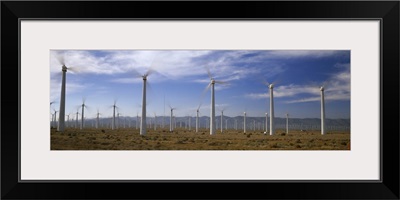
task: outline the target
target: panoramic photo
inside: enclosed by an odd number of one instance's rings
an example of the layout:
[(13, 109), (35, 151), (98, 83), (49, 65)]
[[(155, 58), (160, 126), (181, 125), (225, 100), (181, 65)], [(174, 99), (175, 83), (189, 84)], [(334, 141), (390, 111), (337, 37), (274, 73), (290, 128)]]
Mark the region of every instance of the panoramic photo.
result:
[(350, 150), (350, 57), (351, 51), (347, 50), (49, 50), (50, 68), (50, 107), (49, 120), (51, 143), (51, 150), (293, 150)]

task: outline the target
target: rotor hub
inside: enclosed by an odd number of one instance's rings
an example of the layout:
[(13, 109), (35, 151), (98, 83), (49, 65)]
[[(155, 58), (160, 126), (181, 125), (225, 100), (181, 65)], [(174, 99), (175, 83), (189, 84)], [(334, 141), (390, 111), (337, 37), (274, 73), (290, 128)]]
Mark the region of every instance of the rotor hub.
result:
[(274, 87), (273, 83), (272, 85), (271, 83), (269, 86), (270, 89), (273, 89)]
[(67, 71), (67, 68), (64, 64), (62, 67), (62, 71), (65, 72)]
[(324, 87), (320, 87), (320, 91), (324, 91)]

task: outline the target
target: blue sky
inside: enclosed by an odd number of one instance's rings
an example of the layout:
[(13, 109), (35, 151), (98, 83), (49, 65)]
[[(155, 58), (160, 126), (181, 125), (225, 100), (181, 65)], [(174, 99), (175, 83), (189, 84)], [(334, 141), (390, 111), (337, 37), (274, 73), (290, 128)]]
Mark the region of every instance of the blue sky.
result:
[(66, 114), (75, 113), (84, 97), (89, 108), (85, 113), (85, 117), (90, 118), (95, 117), (98, 108), (103, 117), (112, 117), (112, 110), (111, 105), (116, 101), (122, 116), (135, 116), (141, 112), (143, 80), (136, 75), (145, 73), (150, 69), (156, 71), (147, 78), (150, 86), (147, 91), (147, 116), (163, 115), (165, 109), (165, 115), (169, 116), (169, 105), (178, 109), (174, 112), (175, 116), (195, 116), (197, 107), (201, 104), (200, 111), (202, 116), (209, 116), (210, 110), (210, 90), (203, 92), (210, 81), (206, 68), (208, 68), (215, 80), (228, 82), (225, 84), (216, 84), (215, 99), (217, 111), (215, 115), (221, 115), (219, 110), (224, 109), (224, 115), (233, 117), (240, 115), (246, 110), (247, 116), (256, 117), (265, 116), (265, 112), (269, 112), (269, 92), (263, 81), (275, 83), (274, 91), (275, 117), (284, 117), (285, 112), (295, 118), (320, 118), (320, 95), (319, 86), (325, 85), (326, 118), (350, 118), (350, 51), (344, 50), (339, 51), (325, 50), (239, 50), (214, 50), (210, 51), (190, 50), (186, 51), (178, 50), (151, 51), (129, 50), (50, 50), (50, 101), (55, 101), (51, 108), (59, 111), (59, 105), (61, 86), (61, 69), (60, 58), (64, 60), (66, 66), (76, 70), (67, 72)]

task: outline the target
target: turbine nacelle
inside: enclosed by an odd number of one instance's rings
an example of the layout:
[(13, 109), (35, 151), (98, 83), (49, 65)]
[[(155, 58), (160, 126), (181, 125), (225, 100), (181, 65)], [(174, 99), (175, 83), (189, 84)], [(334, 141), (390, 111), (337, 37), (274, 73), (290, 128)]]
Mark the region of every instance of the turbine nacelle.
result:
[(270, 84), (269, 87), (271, 89), (275, 88), (274, 87), (274, 84)]
[(67, 68), (68, 69), (64, 64), (62, 67), (62, 71), (65, 72), (67, 72)]
[(324, 87), (322, 87), (324, 86), (320, 87), (320, 91), (324, 91)]

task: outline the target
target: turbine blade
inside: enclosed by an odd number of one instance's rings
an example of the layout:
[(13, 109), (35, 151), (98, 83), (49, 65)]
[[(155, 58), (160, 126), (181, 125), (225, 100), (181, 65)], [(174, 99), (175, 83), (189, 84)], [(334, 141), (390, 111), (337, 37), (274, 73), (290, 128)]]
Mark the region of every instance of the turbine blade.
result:
[[(147, 96), (154, 96), (154, 90), (151, 83), (148, 81), (146, 81), (146, 90)], [(150, 98), (145, 98), (148, 99)]]
[(207, 73), (209, 78), (212, 79), (212, 76), (208, 67), (206, 65), (205, 69), (206, 67)]
[(85, 107), (90, 113), (92, 109), (90, 106), (85, 105)]
[(264, 85), (269, 86), (271, 84), (264, 78), (262, 81), (262, 82)]
[(70, 71), (74, 73), (78, 73), (82, 72), (82, 69), (77, 67), (67, 67), (67, 71)]
[(65, 65), (64, 52), (62, 53), (57, 53), (55, 56), (57, 60), (61, 65)]
[(230, 82), (222, 81), (216, 81), (215, 79), (215, 83), (228, 85), (229, 83)]
[(144, 76), (146, 77), (150, 75), (151, 74), (152, 74), (156, 72), (155, 70), (150, 68), (145, 74)]
[(133, 77), (138, 78), (140, 78), (144, 76), (142, 75), (137, 71), (134, 69), (132, 69)]
[(322, 88), (323, 86), (325, 90), (328, 85), (329, 88), (328, 84), (329, 86), (328, 81), (324, 81), (322, 84)]
[(203, 91), (201, 95), (201, 98), (202, 100), (205, 94), (211, 86), (211, 81)]

